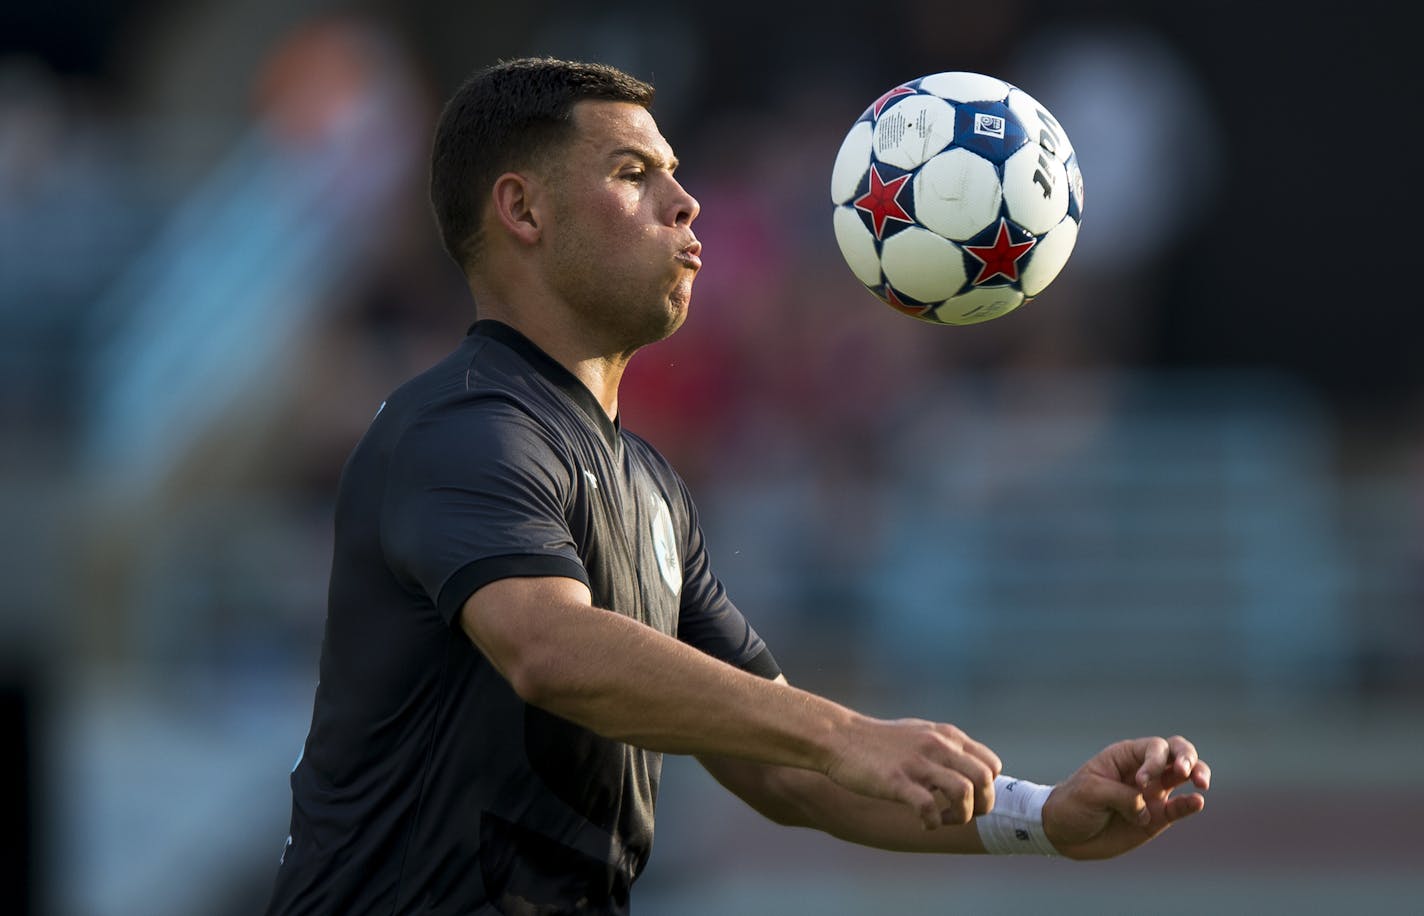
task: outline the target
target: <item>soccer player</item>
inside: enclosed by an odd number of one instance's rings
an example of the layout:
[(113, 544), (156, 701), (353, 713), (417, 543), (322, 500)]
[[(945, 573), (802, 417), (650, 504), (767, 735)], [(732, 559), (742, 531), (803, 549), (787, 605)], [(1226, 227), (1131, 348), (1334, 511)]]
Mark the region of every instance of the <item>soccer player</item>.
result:
[(701, 261), (693, 226), (700, 205), (676, 180), (677, 160), (649, 112), (653, 88), (606, 66), (524, 58), (487, 68), (464, 84), (443, 110), (434, 141), (430, 193), (445, 244), (468, 278), (479, 320), (447, 359), (393, 392), (348, 460), (339, 489), (329, 605), (310, 735), (291, 777), (294, 809), (269, 914), (623, 913), (650, 852), (661, 752), (696, 755), (718, 781), (770, 819), (889, 849), (954, 853), (1031, 852), (1095, 859), (1129, 851), (1204, 806), (1201, 794), (1172, 792), (1187, 782), (1206, 790), (1211, 772), (1187, 739), (1150, 737), (1112, 744), (1054, 788), (1003, 777), (997, 755), (952, 725), (919, 720), (877, 720), (791, 685), (714, 575), (689, 491), (660, 454), (618, 422), (618, 386), (630, 356), (683, 323)]

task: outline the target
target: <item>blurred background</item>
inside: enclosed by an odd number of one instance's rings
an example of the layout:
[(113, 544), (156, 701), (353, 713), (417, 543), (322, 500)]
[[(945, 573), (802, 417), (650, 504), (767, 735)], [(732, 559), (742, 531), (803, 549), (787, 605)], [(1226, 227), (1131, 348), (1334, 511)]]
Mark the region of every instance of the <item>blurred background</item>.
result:
[[(335, 486), (342, 462), (388, 390), (453, 348), (472, 318), (468, 293), (437, 243), (424, 192), (428, 139), (442, 100), (479, 65), (532, 52), (602, 60), (656, 82), (658, 122), (685, 164), (678, 175), (701, 202), (706, 265), (683, 331), (640, 355), (626, 381), (622, 418), (670, 456), (695, 489), (719, 573), (795, 682), (874, 714), (947, 719), (996, 749), (1015, 775), (1052, 783), (1110, 740), (1147, 733), (1191, 735), (1217, 773), (1205, 815), (1129, 858), (1100, 864), (894, 856), (763, 823), (685, 759), (667, 758), (655, 856), (634, 897), (640, 913), (1419, 913), (1424, 897), (1424, 714), (1424, 301), (1404, 279), (1420, 206), (1417, 48), (1391, 5), (895, 0), (871, 5), (727, 0), (703, 9), (634, 4), (48, 0), (0, 7), (0, 635), (0, 703), (9, 740), (5, 875), (13, 912), (70, 916), (224, 916), (262, 911), (287, 829), (289, 770), (308, 726), (322, 626)], [(935, 328), (896, 315), (862, 289), (841, 261), (830, 223), (829, 169), (844, 132), (872, 99), (899, 82), (951, 68), (990, 72), (1025, 88), (1056, 114), (1076, 146), (1086, 183), (1085, 222), (1074, 259), (1040, 299), (1008, 317), (974, 328)]]

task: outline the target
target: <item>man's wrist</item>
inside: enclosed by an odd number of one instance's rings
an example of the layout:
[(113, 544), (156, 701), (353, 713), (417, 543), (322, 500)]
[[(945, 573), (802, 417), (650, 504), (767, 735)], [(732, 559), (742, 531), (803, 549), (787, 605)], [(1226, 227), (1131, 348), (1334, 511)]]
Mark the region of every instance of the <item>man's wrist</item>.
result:
[(994, 780), (995, 803), (992, 811), (975, 819), (981, 841), (988, 853), (997, 855), (1030, 854), (1057, 856), (1062, 855), (1050, 842), (1043, 827), (1042, 812), (1044, 805), (1054, 786), (1042, 785), (1001, 775)]

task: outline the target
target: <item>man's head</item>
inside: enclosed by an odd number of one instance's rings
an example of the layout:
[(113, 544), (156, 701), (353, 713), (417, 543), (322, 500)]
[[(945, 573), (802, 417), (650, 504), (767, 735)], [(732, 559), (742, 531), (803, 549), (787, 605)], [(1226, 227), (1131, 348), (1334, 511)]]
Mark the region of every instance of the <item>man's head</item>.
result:
[(432, 197), (448, 250), (463, 268), (484, 310), (532, 319), (536, 313), (578, 330), (585, 340), (609, 353), (627, 353), (673, 332), (686, 317), (701, 248), (691, 229), (700, 206), (673, 175), (679, 163), (648, 109), (652, 88), (610, 67), (542, 59), (509, 62), (481, 72), (452, 98), (437, 130), (432, 167)]
[(437, 127), (432, 154), (430, 196), (446, 250), (467, 272), (479, 257), (482, 241), (481, 224), (493, 183), (500, 173), (540, 166), (573, 136), (573, 107), (582, 100), (618, 101), (649, 107), (654, 97), (653, 87), (614, 68), (598, 64), (563, 61), (550, 58), (527, 58), (499, 63), (472, 75), (446, 104)]

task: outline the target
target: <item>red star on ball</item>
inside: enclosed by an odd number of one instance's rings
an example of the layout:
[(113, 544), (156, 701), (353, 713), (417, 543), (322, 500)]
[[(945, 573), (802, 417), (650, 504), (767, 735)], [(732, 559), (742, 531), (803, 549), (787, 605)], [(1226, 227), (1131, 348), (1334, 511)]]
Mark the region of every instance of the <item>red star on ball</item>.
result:
[(884, 302), (902, 313), (915, 317), (921, 316), (930, 309), (930, 305), (913, 305), (903, 302), (892, 287), (887, 283), (883, 286), (880, 297)]
[(897, 197), (909, 179), (909, 174), (892, 179), (889, 183), (883, 181), (876, 167), (872, 164), (870, 176), (870, 186), (867, 192), (852, 203), (855, 208), (866, 213), (871, 217), (877, 239), (883, 238), (884, 225), (887, 219), (892, 219), (907, 223), (914, 222), (909, 213), (899, 204)]
[(1013, 283), (1019, 280), (1018, 262), (1038, 241), (1032, 238), (1028, 242), (1018, 243), (1012, 242), (1005, 219), (1001, 217), (994, 243), (986, 246), (963, 246), (965, 251), (981, 262), (981, 270), (972, 283), (977, 286), (996, 276), (1002, 276)]
[(874, 102), (871, 108), (875, 117), (878, 118), (882, 110), (891, 100), (900, 96), (914, 93), (914, 90), (901, 86), (890, 90), (884, 94)]

